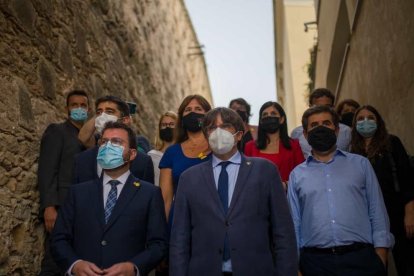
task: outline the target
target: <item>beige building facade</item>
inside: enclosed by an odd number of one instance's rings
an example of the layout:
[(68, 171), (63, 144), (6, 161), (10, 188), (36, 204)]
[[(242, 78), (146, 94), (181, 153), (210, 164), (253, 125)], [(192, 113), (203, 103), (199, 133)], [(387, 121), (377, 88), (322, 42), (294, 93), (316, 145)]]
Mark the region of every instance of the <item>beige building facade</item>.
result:
[(414, 83), (413, 79), (414, 65), (414, 16), (414, 1), (410, 0), (393, 1), (383, 0), (320, 0), (314, 2), (317, 13), (318, 33), (318, 43), (315, 80), (316, 87), (327, 87), (335, 92), (338, 102), (344, 99), (351, 98), (356, 100), (361, 104), (370, 104), (377, 108), (385, 120), (388, 131), (400, 137), (408, 152), (414, 156)]
[(308, 87), (309, 79), (307, 70), (310, 62), (310, 51), (316, 42), (315, 11), (313, 0), (274, 0), (274, 12), (276, 56), (277, 91), (278, 101), (283, 107), (287, 115), (289, 131), (301, 124), (301, 116), (308, 106)]

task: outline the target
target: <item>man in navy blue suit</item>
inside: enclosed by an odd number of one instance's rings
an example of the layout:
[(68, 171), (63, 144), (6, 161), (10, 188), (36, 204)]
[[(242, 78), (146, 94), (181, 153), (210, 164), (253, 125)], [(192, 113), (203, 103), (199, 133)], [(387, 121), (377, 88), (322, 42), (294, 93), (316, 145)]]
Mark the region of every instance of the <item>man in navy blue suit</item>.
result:
[(103, 170), (102, 178), (71, 186), (69, 194), (59, 213), (52, 236), (52, 253), (56, 262), (63, 271), (69, 274), (82, 275), (146, 275), (166, 256), (167, 246), (166, 221), (161, 193), (159, 188), (145, 181), (139, 180), (130, 173), (130, 163), (137, 153), (134, 133), (127, 125), (117, 122), (108, 122), (103, 130), (97, 160)]
[[(86, 145), (92, 146), (88, 150), (84, 151), (76, 156), (74, 164), (73, 179), (73, 183), (75, 184), (99, 178), (102, 172), (102, 168), (97, 164), (96, 159), (98, 152), (98, 147), (94, 145), (96, 137), (92, 134), (97, 130), (101, 131), (106, 122), (111, 121), (120, 121), (130, 126), (132, 122), (128, 105), (124, 101), (117, 97), (113, 96), (105, 96), (97, 100), (95, 104), (97, 118), (93, 118), (86, 123), (81, 129), (79, 133), (79, 138)], [(154, 173), (152, 159), (144, 152), (138, 150), (136, 157), (130, 164), (130, 171), (134, 176), (154, 184)], [(96, 120), (100, 123), (96, 123), (97, 127), (94, 126)], [(86, 142), (84, 137), (88, 137), (88, 141)]]
[(170, 276), (225, 276), (229, 275), (242, 276), (266, 276), (275, 275), (286, 276), (297, 275), (298, 267), (295, 234), (285, 194), (277, 168), (270, 162), (264, 159), (244, 157), (237, 149), (237, 143), (243, 136), (244, 126), (240, 116), (229, 108), (216, 108), (207, 113), (203, 122), (203, 131), (209, 142), (213, 155), (210, 161), (190, 168), (181, 175), (175, 201), (175, 210), (170, 243)]

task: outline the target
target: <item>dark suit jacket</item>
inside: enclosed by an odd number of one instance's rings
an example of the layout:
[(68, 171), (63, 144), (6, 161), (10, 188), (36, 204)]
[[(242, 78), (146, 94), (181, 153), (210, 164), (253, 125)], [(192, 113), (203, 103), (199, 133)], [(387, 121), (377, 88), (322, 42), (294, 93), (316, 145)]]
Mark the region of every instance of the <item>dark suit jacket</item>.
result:
[(43, 216), (43, 212), (46, 207), (53, 206), (58, 206), (63, 204), (66, 194), (72, 182), (72, 178), (73, 166), (75, 155), (81, 152), (84, 148), (77, 137), (79, 130), (68, 120), (62, 123), (49, 125), (42, 136), (38, 164), (38, 184), (40, 195), (40, 215)]
[(282, 187), (280, 177), (275, 166), (267, 160), (259, 158), (247, 158), (243, 156), (233, 196), (226, 216), (215, 185), (211, 159), (207, 162), (191, 167), (181, 175), (176, 196), (174, 217), (170, 242), (170, 276), (204, 276), (217, 276), (222, 275), (222, 264), (224, 239), (227, 232), (230, 247), (233, 275), (242, 276), (264, 276), (277, 275), (284, 276), (297, 275), (298, 267), (295, 233), (285, 193)]
[[(99, 178), (97, 174), (97, 156), (99, 148), (100, 147), (96, 146), (81, 153), (76, 156), (75, 161), (73, 175), (73, 183), (75, 184), (80, 183)], [(130, 170), (133, 175), (138, 178), (154, 184), (154, 172), (152, 160), (147, 154), (138, 151), (136, 158), (132, 162), (130, 166)]]
[(101, 178), (76, 185), (72, 185), (67, 199), (60, 210), (52, 235), (52, 242), (51, 246), (53, 257), (62, 271), (67, 271), (74, 261), (81, 259), (95, 263), (98, 267), (107, 268), (116, 263), (130, 261), (137, 266), (141, 275), (145, 275), (159, 263), (167, 253), (167, 243), (166, 220), (162, 196), (159, 188), (147, 182), (138, 179), (130, 175), (116, 203), (109, 221), (105, 225), (104, 218), (103, 187)]

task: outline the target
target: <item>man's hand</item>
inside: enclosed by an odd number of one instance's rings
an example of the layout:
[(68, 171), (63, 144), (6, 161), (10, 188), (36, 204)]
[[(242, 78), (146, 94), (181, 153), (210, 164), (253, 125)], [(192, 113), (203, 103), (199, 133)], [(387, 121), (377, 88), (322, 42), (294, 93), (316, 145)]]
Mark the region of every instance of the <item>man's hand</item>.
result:
[(385, 266), (387, 265), (388, 255), (388, 248), (384, 248), (379, 247), (375, 248), (376, 253), (380, 258), (384, 265)]
[(72, 269), (71, 273), (77, 276), (89, 276), (104, 275), (104, 272), (94, 264), (90, 262), (81, 260), (81, 261), (76, 262)]
[(406, 204), (405, 209), (405, 213), (404, 222), (407, 239), (408, 237), (409, 239), (414, 238), (414, 201), (410, 201), (410, 202)]
[(53, 206), (48, 206), (50, 207), (46, 207), (44, 211), (44, 219), (46, 231), (50, 233), (53, 229), (57, 216), (57, 211), (55, 207)]
[(109, 268), (103, 270), (105, 276), (135, 276), (136, 274), (135, 270), (135, 266), (133, 263), (129, 262), (125, 262), (121, 263), (115, 264)]

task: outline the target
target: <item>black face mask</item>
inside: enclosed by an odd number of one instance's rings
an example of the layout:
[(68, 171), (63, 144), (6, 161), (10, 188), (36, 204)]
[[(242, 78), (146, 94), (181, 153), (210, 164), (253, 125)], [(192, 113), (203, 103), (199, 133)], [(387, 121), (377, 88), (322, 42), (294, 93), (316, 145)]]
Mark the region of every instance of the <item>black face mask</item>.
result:
[(173, 134), (174, 128), (166, 127), (167, 128), (161, 129), (159, 131), (159, 135), (161, 139), (162, 140), (167, 142), (171, 142), (173, 139)]
[(332, 129), (324, 126), (318, 126), (308, 132), (308, 142), (314, 150), (321, 152), (325, 152), (329, 150), (336, 144), (337, 138), (336, 133), (335, 135), (335, 130)]
[(260, 122), (260, 126), (261, 128), (264, 132), (272, 134), (277, 132), (279, 130), (280, 126), (279, 117), (264, 117), (266, 118), (262, 118)]
[(243, 122), (247, 122), (248, 120), (248, 115), (246, 111), (242, 111), (238, 110), (235, 112), (237, 112), (243, 121)]
[(346, 125), (350, 127), (352, 127), (353, 118), (355, 113), (353, 112), (346, 112), (348, 113), (344, 113), (341, 117), (341, 121), (340, 121), (341, 123)]
[(182, 122), (184, 129), (189, 131), (192, 132), (197, 132), (201, 130), (202, 124), (202, 119), (204, 118), (204, 114), (194, 113), (196, 112), (191, 112), (182, 118)]

